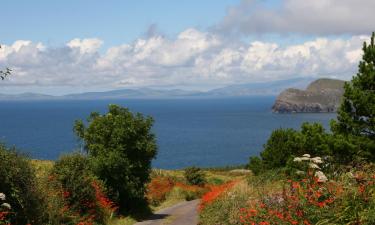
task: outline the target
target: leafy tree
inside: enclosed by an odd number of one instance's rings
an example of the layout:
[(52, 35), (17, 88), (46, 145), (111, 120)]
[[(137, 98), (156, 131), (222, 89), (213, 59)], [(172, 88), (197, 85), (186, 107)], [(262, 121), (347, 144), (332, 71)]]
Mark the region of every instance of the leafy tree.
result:
[(332, 129), (335, 135), (342, 135), (347, 138), (352, 140), (353, 143), (359, 146), (356, 153), (373, 160), (375, 159), (375, 45), (374, 41), (375, 37), (375, 33), (373, 32), (369, 46), (365, 41), (363, 47), (363, 54), (362, 59), (359, 64), (359, 69), (357, 75), (352, 78), (351, 82), (346, 82), (344, 88), (344, 97), (338, 111), (337, 121), (332, 121)]
[(157, 149), (155, 137), (151, 130), (153, 123), (153, 119), (149, 117), (144, 117), (141, 113), (133, 114), (128, 109), (115, 105), (110, 105), (108, 113), (102, 115), (98, 113), (92, 113), (88, 119), (87, 127), (82, 121), (76, 121), (74, 128), (75, 132), (84, 142), (84, 147), (88, 154), (90, 164), (95, 175), (104, 182), (110, 193), (111, 198), (119, 204), (121, 210), (130, 210), (135, 208), (139, 202), (142, 202), (146, 188), (145, 183), (149, 181), (149, 177), (151, 170), (151, 160), (156, 157)]

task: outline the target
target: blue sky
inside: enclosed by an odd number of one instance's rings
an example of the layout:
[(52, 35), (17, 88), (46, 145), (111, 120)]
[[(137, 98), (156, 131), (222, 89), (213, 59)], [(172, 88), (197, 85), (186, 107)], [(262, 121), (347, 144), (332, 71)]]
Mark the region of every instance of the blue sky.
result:
[(170, 89), (177, 88), (192, 90), (205, 90), (233, 84), (284, 80), (302, 77), (329, 77), (347, 80), (355, 73), (361, 56), (361, 46), (373, 30), (375, 1), (369, 0), (324, 0), (139, 0), (127, 1), (71, 0), (57, 1), (37, 0), (31, 1), (5, 0), (1, 2), (0, 26), (0, 69), (7, 67), (14, 69), (12, 76), (1, 84), (0, 92), (17, 93), (30, 91), (51, 94), (63, 94), (76, 92), (149, 87)]
[(205, 29), (211, 26), (224, 17), (228, 7), (238, 4), (239, 0), (180, 0), (176, 1), (172, 0), (135, 0), (131, 1), (127, 0), (66, 0), (62, 1), (40, 0), (31, 1), (19, 0), (6, 0), (1, 3), (2, 12), (0, 14), (0, 21), (8, 21), (2, 23), (0, 38), (2, 42), (8, 44), (12, 43), (16, 40), (25, 39), (36, 42), (40, 41), (52, 45), (60, 45), (71, 39), (79, 37), (95, 37), (103, 40), (105, 44), (103, 47), (116, 45), (133, 41), (140, 36), (145, 34), (151, 25), (156, 25), (160, 31), (171, 36), (175, 35), (188, 27), (193, 27)]

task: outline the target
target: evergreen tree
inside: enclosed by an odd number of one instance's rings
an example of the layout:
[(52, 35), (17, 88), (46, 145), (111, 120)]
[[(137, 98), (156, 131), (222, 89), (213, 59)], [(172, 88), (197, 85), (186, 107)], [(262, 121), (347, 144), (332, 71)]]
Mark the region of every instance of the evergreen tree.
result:
[(365, 153), (362, 155), (368, 158), (375, 159), (375, 80), (375, 45), (374, 41), (375, 37), (375, 33), (373, 32), (369, 46), (365, 41), (363, 47), (363, 57), (359, 64), (359, 70), (356, 76), (352, 78), (351, 82), (346, 82), (344, 89), (345, 89), (342, 103), (338, 111), (337, 121), (332, 121), (332, 129), (335, 135), (341, 135), (354, 142), (358, 147), (358, 153)]

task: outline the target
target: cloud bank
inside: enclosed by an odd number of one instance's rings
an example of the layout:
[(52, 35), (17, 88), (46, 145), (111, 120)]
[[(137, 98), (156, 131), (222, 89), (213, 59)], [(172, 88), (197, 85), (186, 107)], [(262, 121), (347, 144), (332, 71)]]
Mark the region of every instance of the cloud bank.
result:
[(215, 28), (224, 33), (231, 33), (248, 35), (253, 34), (274, 33), (281, 34), (292, 33), (316, 35), (367, 34), (374, 30), (375, 12), (374, 14), (375, 5), (375, 1), (371, 0), (287, 0), (279, 1), (279, 7), (271, 7), (265, 3), (270, 2), (270, 0), (244, 0), (237, 6), (231, 7), (223, 19)]
[(45, 87), (58, 86), (81, 87), (100, 87), (109, 89), (126, 87), (159, 86), (183, 86), (188, 88), (205, 84), (216, 86), (238, 83), (254, 82), (301, 77), (334, 77), (348, 80), (355, 72), (361, 56), (361, 49), (362, 43), (369, 38), (365, 36), (354, 36), (349, 39), (333, 39), (319, 38), (300, 44), (280, 46), (276, 43), (257, 41), (246, 43), (230, 43), (211, 33), (199, 31), (191, 28), (179, 33), (177, 37), (173, 39), (157, 35), (137, 40), (132, 43), (112, 47), (103, 52), (99, 51), (103, 41), (96, 39), (74, 39), (59, 47), (49, 47), (41, 43), (34, 43), (30, 41), (17, 41), (10, 45), (2, 45), (0, 52), (0, 67), (8, 66), (15, 70), (12, 78), (2, 83), (2, 87)]
[[(271, 0), (242, 0), (241, 3), (228, 9), (226, 16), (210, 30), (201, 30), (189, 28), (179, 33), (174, 37), (167, 37), (160, 34), (155, 24), (150, 27), (146, 34), (131, 43), (127, 43), (102, 50), (103, 41), (97, 38), (73, 39), (61, 46), (55, 47), (26, 40), (18, 40), (8, 45), (2, 44), (0, 51), (0, 69), (8, 66), (14, 70), (11, 78), (1, 83), (2, 90), (48, 90), (52, 92), (58, 88), (71, 91), (102, 90), (150, 86), (193, 89), (216, 87), (233, 84), (256, 82), (262, 82), (300, 77), (328, 77), (348, 80), (355, 74), (361, 55), (362, 42), (369, 39), (368, 34), (373, 28), (375, 0), (312, 0), (308, 1), (296, 0), (275, 1)], [(297, 34), (309, 40), (305, 42), (284, 44), (262, 40), (262, 34), (272, 34), (282, 35)], [(258, 37), (258, 41), (244, 41), (243, 37)]]

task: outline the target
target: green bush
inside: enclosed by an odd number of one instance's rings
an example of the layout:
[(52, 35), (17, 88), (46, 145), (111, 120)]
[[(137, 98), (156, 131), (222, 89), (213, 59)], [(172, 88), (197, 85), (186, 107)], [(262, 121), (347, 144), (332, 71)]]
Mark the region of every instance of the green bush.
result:
[(205, 184), (206, 183), (206, 179), (204, 171), (197, 167), (189, 167), (184, 170), (184, 176), (188, 184), (189, 183), (191, 185), (197, 185), (201, 186)]
[(10, 149), (1, 144), (0, 145), (0, 193), (4, 193), (6, 197), (6, 202), (10, 204), (11, 208), (10, 221), (11, 224), (18, 224), (22, 225), (30, 223), (33, 224), (43, 224), (44, 218), (44, 208), (45, 204), (37, 186), (35, 172), (31, 165), (29, 160), (24, 156), (18, 153), (14, 148)]
[[(102, 224), (108, 219), (110, 211), (111, 205), (103, 206), (98, 198), (98, 192), (102, 193), (103, 189), (104, 189), (100, 182), (93, 175), (90, 169), (87, 157), (77, 153), (63, 156), (55, 163), (51, 172), (50, 181), (51, 192), (59, 194), (54, 196), (56, 201), (60, 201), (56, 208), (59, 212), (54, 211), (50, 212), (50, 221), (56, 224), (67, 224), (84, 221), (89, 222), (96, 222)], [(99, 198), (104, 198), (104, 195)], [(63, 214), (60, 213), (62, 209)]]
[(145, 197), (146, 185), (150, 178), (151, 166), (151, 161), (156, 156), (157, 150), (155, 137), (151, 130), (153, 123), (153, 119), (149, 117), (144, 117), (141, 113), (133, 114), (128, 109), (115, 105), (110, 105), (108, 113), (103, 115), (96, 113), (92, 113), (88, 120), (87, 126), (81, 121), (76, 121), (75, 128), (76, 134), (84, 141), (84, 145), (89, 157), (88, 158), (94, 174), (101, 180), (102, 180), (109, 191), (111, 199), (117, 202), (121, 211), (131, 211), (146, 203)]
[(264, 166), (263, 162), (260, 158), (256, 156), (252, 156), (251, 158), (250, 156), (248, 168), (251, 170), (254, 175), (258, 175), (262, 172), (264, 171)]
[(264, 146), (264, 150), (260, 154), (260, 158), (256, 157), (251, 157), (248, 167), (256, 174), (258, 174), (265, 170), (285, 167), (288, 161), (295, 156), (302, 155), (306, 153), (316, 156), (324, 156), (331, 155), (332, 135), (326, 133), (322, 125), (317, 123), (303, 123), (300, 131), (292, 129), (278, 129), (273, 131), (270, 137)]

